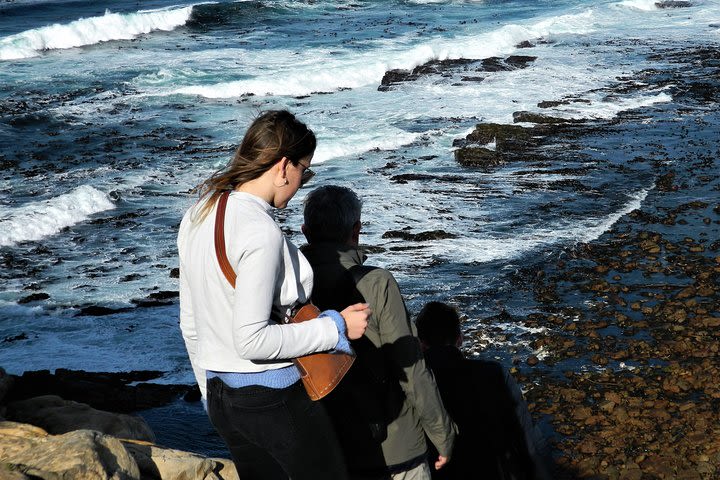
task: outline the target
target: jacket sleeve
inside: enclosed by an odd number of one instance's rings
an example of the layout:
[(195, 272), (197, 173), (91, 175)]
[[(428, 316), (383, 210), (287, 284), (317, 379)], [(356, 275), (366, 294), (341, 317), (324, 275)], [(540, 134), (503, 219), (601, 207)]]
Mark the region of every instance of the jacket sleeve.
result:
[(426, 367), (414, 325), (409, 320), (406, 308), (396, 281), (389, 272), (379, 269), (374, 272), (386, 276), (381, 281), (373, 282), (375, 290), (371, 307), (377, 321), (382, 348), (386, 351), (393, 369), (410, 404), (419, 417), (423, 430), (441, 455), (450, 458), (457, 429), (444, 407), (434, 379), (430, 371)]

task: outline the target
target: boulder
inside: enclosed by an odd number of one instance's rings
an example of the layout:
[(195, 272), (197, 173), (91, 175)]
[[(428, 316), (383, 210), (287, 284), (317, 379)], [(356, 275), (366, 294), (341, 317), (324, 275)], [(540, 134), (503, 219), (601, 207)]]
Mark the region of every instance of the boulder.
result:
[(123, 441), (125, 448), (132, 456), (138, 465), (143, 479), (174, 480), (238, 480), (238, 474), (232, 461), (226, 459), (208, 458), (192, 453), (160, 447), (146, 442)]
[(140, 480), (141, 476), (137, 463), (130, 455), (119, 440), (95, 431), (79, 430), (56, 436), (48, 434), (41, 429), (26, 425), (5, 421), (0, 423), (0, 456), (3, 466), (0, 472), (5, 479), (5, 471), (9, 471), (8, 478), (58, 479), (89, 480)]
[(113, 413), (95, 409), (87, 405), (63, 399), (53, 394), (10, 403), (7, 410), (7, 419), (19, 422), (28, 423), (42, 428), (52, 434), (60, 434), (81, 429), (89, 429), (122, 438), (151, 441), (155, 439), (153, 432), (142, 418), (130, 415)]

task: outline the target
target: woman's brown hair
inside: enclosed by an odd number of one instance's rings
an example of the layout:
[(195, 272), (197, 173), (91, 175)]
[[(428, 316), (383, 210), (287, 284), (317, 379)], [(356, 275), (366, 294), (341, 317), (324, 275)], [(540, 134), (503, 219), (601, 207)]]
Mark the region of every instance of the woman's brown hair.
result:
[(245, 183), (261, 176), (283, 157), (287, 158), (293, 165), (297, 165), (299, 161), (313, 154), (316, 147), (316, 137), (308, 127), (287, 110), (274, 110), (262, 113), (255, 119), (246, 132), (241, 143), (230, 162), (224, 167), (216, 172), (198, 187), (200, 201), (207, 199), (199, 212), (198, 220), (204, 218), (224, 191), (232, 190)]

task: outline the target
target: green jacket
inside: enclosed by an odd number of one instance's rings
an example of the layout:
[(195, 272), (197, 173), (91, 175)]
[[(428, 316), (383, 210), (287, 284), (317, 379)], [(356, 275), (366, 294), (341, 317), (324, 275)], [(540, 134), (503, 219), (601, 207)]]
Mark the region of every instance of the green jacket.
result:
[[(347, 297), (341, 290), (348, 285), (348, 278), (372, 309), (364, 337), (378, 350), (382, 352), (393, 382), (398, 382), (405, 399), (400, 396), (398, 410), (387, 425), (387, 438), (381, 443), (382, 457), (370, 451), (356, 448), (345, 438), (339, 439), (344, 445), (347, 465), (352, 471), (358, 467), (398, 466), (423, 456), (427, 451), (425, 434), (435, 446), (441, 455), (450, 457), (457, 429), (444, 408), (432, 374), (426, 367), (417, 336), (416, 326), (410, 320), (397, 283), (391, 273), (384, 269), (362, 266), (365, 257), (358, 249), (340, 244), (321, 243), (303, 246), (302, 251), (312, 266), (314, 272), (313, 301), (323, 309), (332, 308), (341, 309), (348, 305), (331, 305)], [(345, 415), (334, 423), (346, 424), (348, 417), (360, 415), (348, 405), (345, 412), (329, 410), (332, 416)], [(324, 306), (317, 299), (323, 299)]]

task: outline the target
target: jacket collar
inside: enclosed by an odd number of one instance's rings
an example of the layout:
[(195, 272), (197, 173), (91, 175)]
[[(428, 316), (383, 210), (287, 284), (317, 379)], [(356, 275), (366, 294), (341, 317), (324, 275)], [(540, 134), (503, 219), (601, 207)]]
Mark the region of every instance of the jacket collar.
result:
[(367, 257), (364, 253), (361, 248), (339, 243), (329, 242), (320, 242), (301, 246), (301, 250), (306, 257), (314, 259), (312, 263), (325, 263), (338, 262), (347, 267), (363, 264)]
[(435, 368), (448, 368), (463, 362), (464, 356), (462, 352), (456, 347), (452, 345), (440, 345), (431, 347), (424, 352), (425, 358), (430, 365)]

